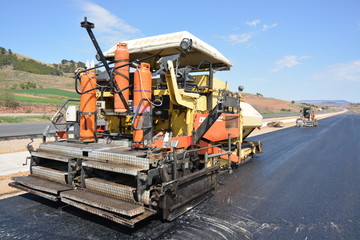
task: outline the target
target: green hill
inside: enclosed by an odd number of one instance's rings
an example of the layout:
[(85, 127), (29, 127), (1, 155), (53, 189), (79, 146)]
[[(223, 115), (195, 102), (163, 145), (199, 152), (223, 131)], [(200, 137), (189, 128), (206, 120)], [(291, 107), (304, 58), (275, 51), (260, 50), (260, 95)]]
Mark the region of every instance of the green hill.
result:
[(55, 107), (59, 106), (68, 99), (79, 99), (79, 95), (74, 90), (74, 72), (77, 68), (84, 67), (85, 63), (68, 60), (63, 59), (60, 64), (51, 64), (45, 63), (11, 51), (10, 49), (6, 50), (4, 47), (0, 47), (0, 110), (6, 112), (10, 109), (13, 109), (9, 111), (23, 111), (24, 108), (32, 110), (24, 110), (32, 112), (34, 108), (49, 106)]
[(20, 59), (14, 54), (0, 54), (0, 67), (7, 66), (12, 66), (14, 70), (17, 70), (31, 73), (47, 75), (61, 76), (63, 73), (57, 69), (53, 67), (38, 62), (32, 59)]
[(63, 59), (59, 64), (48, 64), (14, 52), (10, 49), (6, 50), (4, 47), (0, 47), (0, 89), (38, 89), (49, 88), (72, 89), (74, 88), (74, 71), (78, 68), (86, 67), (83, 62)]

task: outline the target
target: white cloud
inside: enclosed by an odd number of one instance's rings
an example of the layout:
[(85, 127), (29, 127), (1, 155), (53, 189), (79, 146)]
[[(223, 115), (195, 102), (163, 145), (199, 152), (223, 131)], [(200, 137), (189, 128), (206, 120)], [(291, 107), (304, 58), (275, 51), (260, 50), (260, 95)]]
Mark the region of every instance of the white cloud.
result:
[(260, 23), (260, 20), (256, 19), (258, 20), (249, 21), (245, 22), (247, 25), (251, 26), (256, 27), (256, 25)]
[(128, 24), (123, 20), (114, 15), (110, 12), (104, 8), (96, 4), (82, 1), (80, 5), (82, 10), (83, 10), (85, 15), (88, 19), (88, 21), (95, 23), (96, 32), (101, 34), (100, 37), (102, 42), (110, 46), (114, 45), (121, 41), (132, 39), (140, 36), (140, 30)]
[(263, 25), (262, 30), (263, 31), (265, 31), (271, 28), (273, 28), (277, 27), (278, 24), (274, 23), (275, 24), (269, 24), (271, 25), (265, 24)]
[[(227, 41), (233, 44), (243, 44), (248, 42), (255, 36), (261, 33), (261, 31), (264, 31), (277, 26), (279, 24), (275, 24), (275, 23), (270, 25), (264, 24), (261, 29), (259, 28), (258, 28), (254, 31), (249, 33), (235, 34), (228, 35), (222, 37)], [(252, 27), (257, 27), (258, 23), (259, 25), (261, 21), (259, 19), (255, 19), (257, 20), (248, 21), (244, 23)]]
[(326, 81), (339, 81), (356, 82), (360, 82), (360, 60), (356, 60), (351, 62), (345, 63), (341, 63), (329, 66), (325, 71), (315, 74), (314, 77), (315, 79), (320, 80), (322, 79)]
[(293, 56), (287, 55), (289, 56), (285, 56), (281, 59), (275, 62), (277, 66), (273, 69), (272, 68), (272, 72), (277, 72), (282, 69), (285, 68), (291, 68), (299, 64), (302, 64), (298, 61), (302, 59), (312, 58), (309, 56)]
[(243, 34), (234, 34), (226, 36), (225, 39), (229, 42), (233, 43), (234, 44), (240, 44), (248, 42), (252, 37), (251, 34), (245, 33)]

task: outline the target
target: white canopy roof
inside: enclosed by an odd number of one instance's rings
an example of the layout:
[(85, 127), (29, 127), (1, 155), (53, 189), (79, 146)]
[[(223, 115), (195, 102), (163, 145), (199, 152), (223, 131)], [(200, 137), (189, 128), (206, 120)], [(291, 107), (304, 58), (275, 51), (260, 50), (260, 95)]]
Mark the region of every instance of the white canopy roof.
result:
[[(228, 70), (232, 65), (230, 61), (221, 54), (218, 50), (186, 31), (179, 32), (161, 35), (126, 41), (123, 41), (128, 44), (128, 48), (130, 55), (130, 61), (132, 61), (153, 55), (166, 56), (174, 54), (181, 53), (180, 46), (181, 41), (185, 38), (192, 39), (192, 47), (188, 53), (183, 57), (180, 58), (180, 63), (179, 67), (190, 65), (193, 66), (198, 66), (201, 60), (209, 60), (215, 68), (222, 67)], [(104, 53), (104, 56), (108, 59), (113, 58), (116, 47), (116, 45)], [(157, 63), (158, 58), (151, 58), (144, 61), (150, 63), (152, 68), (157, 68)], [(203, 69), (209, 67), (209, 63), (205, 61), (201, 68)]]

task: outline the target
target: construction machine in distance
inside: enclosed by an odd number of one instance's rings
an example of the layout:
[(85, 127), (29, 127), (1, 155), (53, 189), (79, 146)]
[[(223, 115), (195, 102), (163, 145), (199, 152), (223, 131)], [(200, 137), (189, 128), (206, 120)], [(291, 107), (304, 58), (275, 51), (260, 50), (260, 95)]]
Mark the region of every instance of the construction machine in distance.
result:
[(318, 121), (315, 117), (315, 109), (311, 107), (304, 107), (300, 110), (300, 115), (299, 117), (296, 121), (296, 127), (317, 127), (318, 125)]
[[(214, 71), (229, 70), (232, 65), (219, 51), (187, 32), (180, 32), (122, 42), (103, 53), (98, 44), (92, 31), (94, 24), (85, 20), (81, 24), (87, 31), (97, 51), (98, 65), (76, 70), (75, 87), (80, 96), (80, 103), (71, 104), (79, 100), (69, 100), (62, 105), (51, 120), (58, 129), (55, 141), (49, 141), (44, 135), (44, 142), (35, 150), (30, 144), (30, 176), (15, 177), (9, 185), (54, 201), (60, 201), (129, 227), (134, 227), (136, 223), (158, 213), (162, 219), (170, 221), (213, 195), (219, 174), (229, 172), (232, 168), (249, 160), (257, 153), (262, 153), (261, 142), (253, 142), (245, 140), (254, 129), (262, 126), (262, 116), (250, 105), (242, 101), (240, 90), (232, 93), (226, 83), (214, 77)], [(103, 73), (96, 75), (97, 68), (106, 69)]]

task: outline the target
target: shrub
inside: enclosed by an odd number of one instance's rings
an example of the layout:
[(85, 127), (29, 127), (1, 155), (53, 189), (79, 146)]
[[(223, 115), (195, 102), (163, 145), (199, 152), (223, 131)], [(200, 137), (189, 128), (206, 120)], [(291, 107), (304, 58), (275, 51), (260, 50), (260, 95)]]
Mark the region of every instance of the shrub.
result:
[(16, 108), (20, 105), (19, 104), (15, 99), (15, 96), (11, 93), (9, 92), (4, 91), (0, 92), (0, 101), (1, 105), (10, 108)]
[(35, 89), (36, 87), (36, 83), (30, 82), (26, 82), (28, 83), (21, 83), (20, 86), (21, 89), (32, 89), (30, 88)]

